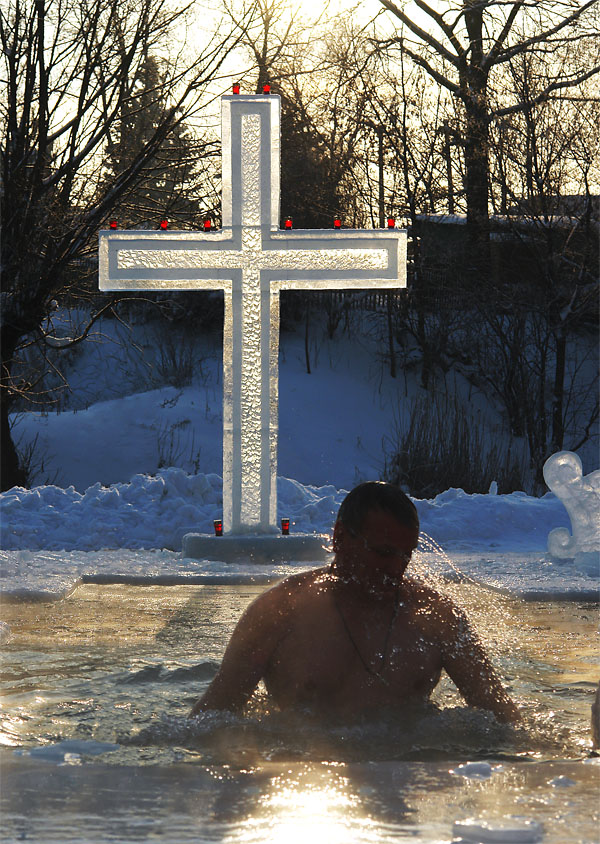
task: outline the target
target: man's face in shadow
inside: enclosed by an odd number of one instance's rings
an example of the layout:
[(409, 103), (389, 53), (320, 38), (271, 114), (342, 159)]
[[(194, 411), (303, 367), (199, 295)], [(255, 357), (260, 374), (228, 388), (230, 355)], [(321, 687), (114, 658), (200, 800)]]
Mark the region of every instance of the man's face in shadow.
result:
[(369, 591), (385, 591), (396, 588), (402, 578), (418, 542), (418, 529), (400, 523), (390, 512), (374, 509), (368, 512), (360, 529), (353, 529), (338, 520), (334, 528), (333, 545), (335, 553), (335, 569), (339, 575), (361, 584)]

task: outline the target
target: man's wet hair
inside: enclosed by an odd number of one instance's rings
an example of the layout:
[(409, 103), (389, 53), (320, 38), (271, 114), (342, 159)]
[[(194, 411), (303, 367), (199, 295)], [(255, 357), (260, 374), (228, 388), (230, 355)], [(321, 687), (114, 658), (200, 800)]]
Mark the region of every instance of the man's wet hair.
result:
[(359, 484), (346, 496), (339, 508), (337, 519), (345, 525), (350, 530), (361, 530), (368, 512), (375, 510), (379, 510), (389, 513), (401, 524), (419, 531), (419, 517), (415, 506), (405, 493), (395, 485), (380, 481), (370, 481)]

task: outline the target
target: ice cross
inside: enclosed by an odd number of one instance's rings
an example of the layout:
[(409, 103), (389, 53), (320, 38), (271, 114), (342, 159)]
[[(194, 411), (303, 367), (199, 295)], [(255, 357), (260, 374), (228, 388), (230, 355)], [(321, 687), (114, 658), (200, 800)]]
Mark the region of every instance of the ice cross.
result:
[(101, 231), (99, 247), (100, 289), (105, 290), (158, 290), (223, 289), (225, 301), (223, 369), (223, 524), (225, 533), (240, 534), (276, 533), (277, 504), (276, 487), (277, 440), (279, 308), (280, 289), (345, 289), (375, 287), (405, 287), (406, 232), (398, 230), (280, 230), (279, 225), (280, 142), (280, 98), (274, 95), (232, 96), (222, 97), (222, 229), (212, 232), (170, 231)]

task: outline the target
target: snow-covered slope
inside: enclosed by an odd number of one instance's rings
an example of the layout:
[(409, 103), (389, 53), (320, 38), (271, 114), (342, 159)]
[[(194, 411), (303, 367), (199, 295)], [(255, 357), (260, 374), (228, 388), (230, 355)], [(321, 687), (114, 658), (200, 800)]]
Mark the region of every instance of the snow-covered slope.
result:
[[(27, 583), (35, 590), (45, 578), (61, 580), (61, 572), (69, 572), (67, 583), (91, 567), (110, 574), (136, 570), (193, 573), (200, 564), (180, 559), (181, 538), (188, 531), (210, 531), (213, 519), (221, 515), (221, 419), (220, 356), (205, 345), (195, 381), (187, 387), (157, 386), (155, 376), (141, 377), (151, 366), (124, 360), (117, 367), (112, 343), (90, 345), (70, 374), (76, 407), (57, 413), (23, 415), (16, 424), (25, 443), (38, 437), (38, 448), (44, 457), (44, 471), (56, 484), (43, 483), (29, 490), (17, 488), (0, 495), (2, 570), (10, 592)], [(361, 480), (379, 478), (384, 459), (382, 441), (393, 433), (394, 423), (419, 392), (414, 375), (393, 379), (358, 338), (311, 344), (312, 374), (306, 374), (302, 336), (287, 335), (281, 345), (278, 513), (291, 519), (291, 530), (329, 534), (344, 493)], [(416, 500), (423, 531), (446, 550), (460, 557), (470, 573), (485, 569), (487, 579), (523, 592), (527, 583), (553, 583), (554, 591), (596, 589), (600, 581), (594, 565), (578, 570), (572, 565), (553, 562), (544, 551), (550, 529), (570, 525), (564, 506), (550, 493), (539, 499), (522, 493), (468, 495), (460, 489), (449, 489), (431, 500)], [(164, 555), (154, 567), (144, 564), (158, 553)], [(134, 549), (160, 549), (135, 558)], [(116, 549), (129, 549), (129, 554), (114, 555)], [(479, 396), (479, 412), (487, 411)]]

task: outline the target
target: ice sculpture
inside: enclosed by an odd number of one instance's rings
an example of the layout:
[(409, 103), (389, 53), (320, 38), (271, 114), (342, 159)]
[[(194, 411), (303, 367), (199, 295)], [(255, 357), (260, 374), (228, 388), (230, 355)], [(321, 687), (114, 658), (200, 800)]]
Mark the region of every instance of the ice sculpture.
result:
[(548, 550), (552, 556), (558, 559), (573, 559), (591, 571), (597, 568), (600, 555), (600, 469), (583, 477), (582, 463), (578, 455), (572, 452), (564, 451), (553, 455), (544, 463), (543, 472), (545, 481), (549, 488), (563, 503), (571, 520), (572, 534), (565, 528), (556, 528), (548, 534)]
[(162, 290), (223, 289), (225, 298), (225, 320), (223, 362), (223, 532), (239, 536), (276, 533), (276, 494), (279, 314), (279, 291), (283, 289), (344, 289), (372, 287), (397, 288), (406, 286), (406, 232), (398, 230), (283, 230), (279, 229), (280, 97), (274, 95), (234, 96), (222, 97), (222, 229), (215, 231), (104, 231), (99, 234), (100, 286), (102, 290)]

